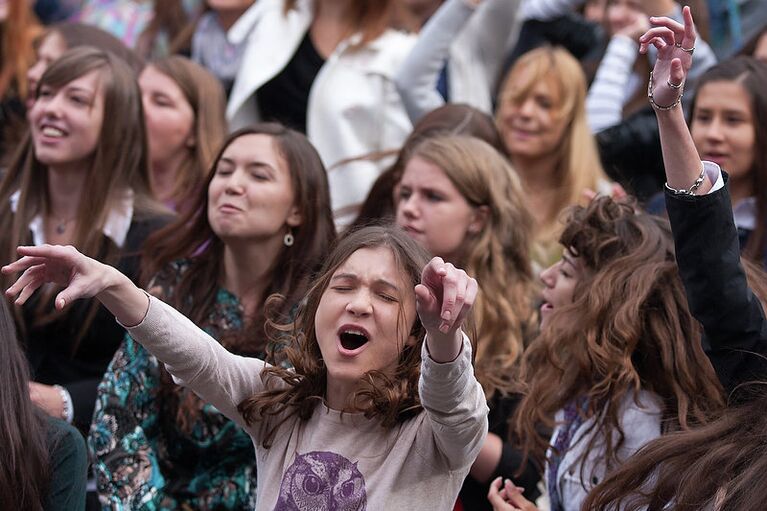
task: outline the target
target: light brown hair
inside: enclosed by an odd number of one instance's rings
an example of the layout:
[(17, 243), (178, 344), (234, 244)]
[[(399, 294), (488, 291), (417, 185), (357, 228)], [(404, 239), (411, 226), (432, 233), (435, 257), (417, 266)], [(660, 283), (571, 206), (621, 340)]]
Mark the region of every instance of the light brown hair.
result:
[(418, 157), (438, 167), (473, 208), (484, 207), (489, 211), (484, 228), (476, 234), (468, 234), (462, 244), (464, 248), (459, 260), (451, 262), (477, 279), (481, 290), (474, 307), (473, 317), (478, 334), (476, 341), (476, 374), (489, 400), (498, 391), (505, 393), (509, 391), (512, 368), (524, 350), (525, 341), (530, 339), (535, 329), (535, 317), (532, 301), (536, 291), (529, 257), (533, 220), (526, 208), (519, 178), (507, 160), (488, 144), (476, 138), (463, 136), (444, 136), (427, 139), (411, 151), (410, 158)]
[[(113, 265), (121, 252), (103, 233), (102, 229), (114, 200), (129, 189), (134, 191), (134, 218), (163, 211), (159, 205), (151, 199), (148, 183), (148, 154), (140, 92), (133, 72), (124, 61), (109, 53), (89, 47), (80, 47), (68, 51), (48, 68), (41, 79), (40, 85), (58, 88), (94, 70), (100, 73), (100, 86), (103, 91), (105, 116), (90, 163), (83, 171), (87, 175), (77, 211), (74, 244), (82, 253)], [(48, 213), (48, 168), (36, 158), (32, 138), (28, 135), (25, 144), (8, 169), (0, 186), (0, 232), (6, 233), (0, 240), (0, 259), (6, 263), (16, 259), (16, 246), (30, 244), (29, 224), (36, 215)], [(54, 309), (47, 300), (41, 300), (38, 321), (43, 324), (67, 312), (43, 313)], [(96, 301), (82, 325), (80, 336), (84, 335), (91, 323), (98, 307)], [(20, 194), (15, 214), (8, 206), (11, 197), (18, 190)], [(13, 276), (4, 276), (1, 281), (7, 288)]]
[(204, 182), (227, 131), (225, 116), (225, 96), (223, 88), (217, 78), (201, 66), (184, 57), (172, 56), (149, 64), (173, 80), (181, 90), (194, 115), (193, 130), (194, 143), (188, 150), (185, 158), (176, 171), (171, 199), (177, 206), (177, 211), (181, 213), (188, 207)]
[[(315, 316), (321, 299), (335, 271), (356, 251), (363, 248), (385, 247), (391, 250), (397, 267), (403, 272), (412, 290), (420, 281), (422, 269), (428, 261), (428, 256), (420, 245), (396, 227), (368, 226), (347, 234), (340, 239), (325, 261), (306, 298), (292, 327), (292, 343), (284, 352), (293, 369), (271, 366), (261, 373), (267, 390), (242, 401), (237, 407), (248, 425), (259, 422), (264, 430), (263, 445), (268, 448), (278, 427), (293, 416), (305, 421), (309, 420), (317, 406), (325, 400), (327, 371), (315, 332)], [(403, 343), (398, 364), (390, 376), (380, 371), (370, 371), (363, 376), (358, 390), (350, 397), (349, 406), (369, 418), (379, 419), (383, 427), (391, 428), (415, 416), (422, 410), (418, 393), (421, 358), (421, 347), (426, 333), (417, 316), (406, 332), (398, 327), (404, 339), (409, 337), (410, 341)], [(399, 322), (404, 321), (404, 309), (399, 316)], [(280, 417), (276, 423), (270, 419)]]

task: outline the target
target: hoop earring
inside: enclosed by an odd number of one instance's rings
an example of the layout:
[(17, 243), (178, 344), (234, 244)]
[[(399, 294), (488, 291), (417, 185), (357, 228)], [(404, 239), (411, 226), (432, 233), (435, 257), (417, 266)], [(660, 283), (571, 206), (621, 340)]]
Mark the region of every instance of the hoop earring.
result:
[(289, 247), (293, 245), (295, 240), (291, 230), (289, 230), (285, 235), (283, 239), (283, 242), (285, 246)]

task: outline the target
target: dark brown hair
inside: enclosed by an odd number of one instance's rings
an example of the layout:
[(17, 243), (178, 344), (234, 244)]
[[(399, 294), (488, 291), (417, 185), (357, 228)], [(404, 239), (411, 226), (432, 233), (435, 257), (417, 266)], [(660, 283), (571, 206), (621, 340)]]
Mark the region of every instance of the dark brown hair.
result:
[(212, 163), (226, 135), (227, 129), (225, 117), (225, 96), (223, 88), (218, 79), (203, 67), (184, 57), (172, 56), (151, 63), (150, 65), (173, 80), (179, 87), (192, 110), (194, 116), (193, 129), (194, 145), (188, 148), (185, 158), (176, 170), (172, 198), (178, 212), (182, 212), (190, 206), (189, 201), (193, 200), (206, 178)]
[[(747, 93), (751, 101), (750, 107), (755, 134), (753, 154), (754, 158), (751, 176), (757, 203), (756, 226), (750, 236), (742, 254), (760, 264), (765, 256), (765, 250), (767, 243), (767, 153), (764, 149), (767, 145), (767, 91), (765, 87), (767, 80), (767, 64), (751, 57), (739, 57), (734, 59), (724, 61), (710, 68), (698, 79), (697, 86), (698, 93), (707, 83), (726, 81), (739, 83)], [(697, 94), (691, 105), (691, 124), (694, 123)]]
[[(110, 53), (90, 47), (79, 47), (68, 51), (48, 68), (41, 78), (40, 85), (58, 88), (92, 71), (100, 72), (100, 86), (104, 96), (104, 116), (97, 144), (87, 168), (81, 170), (87, 175), (77, 211), (74, 244), (81, 252), (108, 264), (114, 264), (121, 254), (119, 248), (103, 234), (102, 229), (114, 201), (131, 189), (134, 195), (134, 218), (150, 213), (155, 214), (162, 211), (161, 207), (150, 198), (148, 174), (148, 153), (140, 91), (134, 73), (123, 60)], [(10, 207), (0, 208), (0, 232), (5, 233), (0, 239), (0, 260), (8, 262), (16, 259), (16, 246), (30, 244), (29, 224), (36, 215), (46, 213), (48, 206), (48, 168), (37, 159), (31, 137), (27, 136), (26, 142), (9, 167), (0, 186), (0, 204), (8, 205), (12, 194), (20, 192), (15, 214)], [(40, 300), (37, 323), (44, 324), (69, 312), (56, 312), (49, 299)], [(80, 340), (87, 331), (99, 306), (94, 299), (93, 304), (78, 334)], [(0, 281), (7, 288), (14, 277), (5, 275)]]
[[(237, 131), (227, 138), (215, 159), (204, 186), (199, 189), (188, 211), (171, 224), (153, 234), (146, 240), (141, 280), (146, 285), (151, 284), (150, 279), (172, 262), (181, 259), (189, 259), (190, 265), (173, 290), (173, 295), (162, 297), (198, 325), (205, 322), (214, 306), (224, 269), (223, 264), (224, 243), (212, 230), (208, 217), (208, 189), (219, 161), (231, 143), (244, 135), (261, 134), (269, 136), (288, 167), (296, 204), (300, 209), (302, 224), (293, 228), (294, 244), (284, 248), (276, 258), (256, 316), (248, 319), (242, 331), (228, 333), (218, 340), (224, 347), (237, 352), (251, 355), (260, 355), (265, 351), (267, 335), (265, 331), (266, 316), (288, 318), (291, 310), (303, 299), (309, 286), (312, 274), (319, 267), (335, 238), (335, 233), (330, 206), (329, 188), (324, 167), (317, 152), (304, 135), (276, 123), (263, 123)], [(191, 393), (184, 393), (164, 370), (163, 375), (163, 389), (176, 411), (177, 419), (182, 428), (188, 428), (201, 408), (202, 402)], [(283, 300), (267, 305), (268, 297), (274, 294), (282, 296)]]
[(413, 149), (425, 140), (431, 137), (453, 135), (463, 135), (475, 137), (486, 142), (504, 156), (508, 157), (505, 147), (496, 128), (494, 120), (488, 115), (473, 107), (462, 104), (446, 104), (430, 112), (420, 119), (398, 153), (395, 163), (381, 174), (372, 186), (353, 225), (355, 227), (381, 222), (393, 218), (395, 208), (394, 191), (401, 178), (406, 163), (410, 158)]
[[(635, 211), (633, 205), (614, 201), (608, 197), (598, 197), (586, 207), (571, 208), (560, 242), (582, 261), (584, 271), (575, 287), (572, 304), (557, 309), (524, 355), (521, 369), (525, 394), (515, 416), (514, 428), (527, 453), (540, 461), (550, 443), (538, 435), (541, 425), (552, 427), (554, 413), (577, 398), (588, 398), (587, 417), (601, 416), (591, 430), (592, 436), (584, 454), (595, 449), (604, 449), (607, 468), (615, 466), (624, 435), (620, 422), (619, 410), (624, 400), (634, 398), (640, 389), (652, 392), (660, 398), (663, 426), (667, 431), (682, 430), (708, 423), (724, 406), (723, 392), (712, 367), (701, 346), (700, 329), (688, 308), (685, 292), (677, 270), (669, 225), (665, 220)], [(615, 439), (605, 445), (595, 445), (599, 438)]]
[[(388, 28), (391, 23), (393, 0), (351, 0), (347, 2), (347, 9), (344, 20), (347, 25), (348, 32), (345, 36), (351, 36), (358, 33), (361, 33), (361, 40), (357, 46), (362, 46), (372, 41), (384, 33)], [(285, 5), (284, 9), (285, 13), (295, 8), (297, 4), (297, 0), (285, 0)]]
[[(246, 399), (237, 407), (248, 425), (260, 421), (263, 429), (263, 446), (268, 448), (278, 427), (293, 416), (308, 421), (317, 406), (325, 400), (327, 372), (315, 333), (315, 316), (321, 299), (335, 271), (356, 251), (363, 248), (385, 247), (391, 250), (397, 267), (405, 274), (412, 290), (420, 281), (422, 269), (428, 261), (428, 256), (420, 245), (396, 227), (380, 226), (369, 226), (351, 232), (340, 239), (325, 261), (319, 274), (312, 285), (292, 327), (292, 342), (284, 353), (294, 369), (287, 369), (275, 366), (265, 369), (261, 374), (267, 390)], [(384, 428), (391, 428), (416, 415), (422, 410), (418, 393), (422, 345), (425, 331), (416, 315), (413, 325), (407, 326), (410, 340), (403, 343), (398, 364), (391, 376), (379, 371), (371, 371), (362, 376), (361, 387), (351, 396), (349, 406), (370, 418), (379, 418)], [(405, 313), (401, 310), (398, 321), (404, 321)], [(276, 423), (268, 419), (278, 418)]]
[(602, 511), (618, 509), (629, 511), (673, 511), (709, 509), (713, 511), (735, 510), (742, 511), (762, 511), (767, 500), (767, 398), (762, 388), (761, 397), (726, 411), (721, 418), (701, 428), (667, 435), (648, 444), (592, 491), (583, 505), (583, 509)]
[[(283, 157), (289, 170), (295, 196), (295, 203), (300, 209), (302, 224), (293, 229), (294, 245), (284, 248), (277, 258), (270, 284), (264, 291), (264, 299), (273, 294), (284, 296), (288, 309), (300, 301), (308, 288), (310, 275), (321, 263), (335, 237), (326, 172), (318, 154), (306, 137), (298, 132), (275, 123), (262, 123), (233, 132), (224, 142), (213, 163), (204, 186), (199, 190), (191, 208), (173, 223), (152, 234), (145, 243), (146, 254), (142, 262), (141, 281), (145, 284), (168, 264), (182, 258), (190, 258), (191, 266), (177, 287), (171, 303), (198, 325), (205, 320), (215, 301), (216, 290), (222, 276), (224, 242), (214, 234), (208, 218), (208, 189), (219, 161), (231, 143), (244, 135), (259, 134), (271, 137), (279, 154)], [(253, 352), (264, 349), (263, 316), (253, 321), (252, 338), (246, 343)], [(241, 346), (228, 345), (235, 350)]]
[(47, 498), (50, 479), (49, 447), (47, 441), (47, 420), (42, 412), (34, 406), (29, 397), (29, 377), (26, 360), (16, 336), (14, 325), (7, 303), (3, 298), (0, 302), (0, 389), (0, 460), (0, 504), (3, 509), (13, 509), (35, 511), (42, 511)]

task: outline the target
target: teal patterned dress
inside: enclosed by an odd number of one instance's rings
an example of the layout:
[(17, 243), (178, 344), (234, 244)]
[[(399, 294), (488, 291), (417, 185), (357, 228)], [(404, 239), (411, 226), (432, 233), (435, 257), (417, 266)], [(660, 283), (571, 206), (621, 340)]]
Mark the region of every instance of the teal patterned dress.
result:
[[(178, 422), (175, 408), (169, 404), (168, 391), (163, 391), (164, 382), (161, 364), (140, 345), (127, 336), (111, 362), (99, 387), (95, 412), (88, 440), (88, 445), (94, 464), (100, 502), (104, 510), (251, 510), (255, 508), (256, 466), (254, 447), (250, 438), (244, 431), (209, 404), (202, 404), (192, 423), (183, 428)], [(202, 328), (214, 338), (220, 339), (223, 334), (241, 329), (243, 325), (243, 309), (236, 296), (219, 287), (215, 304)], [(189, 265), (185, 262), (176, 262), (156, 278), (152, 287), (161, 298), (171, 296), (175, 284)], [(178, 401), (189, 399), (184, 388)]]

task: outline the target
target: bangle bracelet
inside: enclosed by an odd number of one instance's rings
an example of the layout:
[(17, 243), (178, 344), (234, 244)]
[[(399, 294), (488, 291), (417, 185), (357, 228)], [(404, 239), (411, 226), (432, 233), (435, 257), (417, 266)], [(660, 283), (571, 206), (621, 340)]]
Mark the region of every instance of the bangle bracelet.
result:
[(653, 81), (653, 73), (651, 70), (648, 85), (648, 89), (647, 91), (648, 99), (653, 108), (657, 110), (664, 111), (672, 110), (679, 105), (683, 97), (684, 93), (684, 88), (685, 82), (683, 81), (680, 85), (676, 86), (669, 81), (669, 86), (675, 89), (680, 89), (679, 95), (676, 99), (671, 105), (665, 106), (659, 105), (655, 102), (653, 94), (654, 90)]
[(52, 385), (59, 393), (62, 400), (62, 414), (61, 419), (68, 423), (71, 423), (73, 414), (71, 398), (67, 390), (59, 385)]
[(676, 189), (669, 186), (667, 182), (665, 184), (666, 189), (674, 195), (685, 195), (690, 196), (695, 195), (695, 191), (701, 186), (705, 179), (705, 165), (702, 169), (700, 174), (693, 184), (687, 189)]

